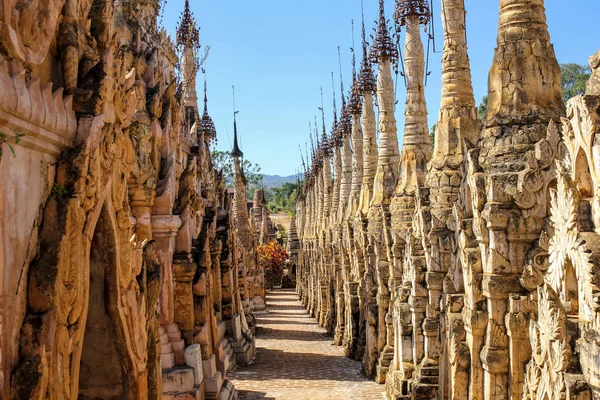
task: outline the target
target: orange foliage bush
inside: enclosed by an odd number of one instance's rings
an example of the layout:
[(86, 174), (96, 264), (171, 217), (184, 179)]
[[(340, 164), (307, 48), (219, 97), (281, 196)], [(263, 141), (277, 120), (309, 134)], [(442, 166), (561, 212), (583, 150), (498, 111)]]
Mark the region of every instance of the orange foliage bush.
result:
[(269, 243), (261, 245), (257, 248), (259, 261), (264, 268), (266, 287), (270, 289), (275, 285), (280, 285), (284, 270), (284, 265), (287, 258), (287, 253), (284, 247), (280, 245), (278, 241), (274, 240)]

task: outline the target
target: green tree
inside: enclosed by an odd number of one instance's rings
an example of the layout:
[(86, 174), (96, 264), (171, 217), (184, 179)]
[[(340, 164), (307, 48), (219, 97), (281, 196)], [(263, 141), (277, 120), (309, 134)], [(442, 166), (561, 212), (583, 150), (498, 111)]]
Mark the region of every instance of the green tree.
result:
[(271, 212), (276, 212), (283, 211), (289, 214), (293, 214), (295, 209), (297, 192), (299, 185), (295, 182), (287, 182), (280, 187), (276, 187), (270, 188), (271, 192), (267, 198), (268, 201), (267, 206)]
[(433, 125), (430, 130), (430, 138), (432, 145), (433, 146), (435, 142), (435, 132), (437, 127), (437, 123)]
[[(233, 158), (230, 151), (212, 150), (212, 160), (216, 170), (222, 171), (226, 187), (233, 187), (234, 167)], [(246, 197), (253, 198), (254, 194), (254, 191), (262, 187), (263, 177), (260, 172), (261, 168), (259, 164), (243, 159), (241, 164), (247, 183)]]
[(481, 120), (485, 118), (487, 111), (488, 99), (488, 95), (485, 95), (482, 99), (482, 100), (477, 110), (478, 114), (478, 118)]
[(560, 64), (561, 74), (561, 82), (563, 99), (566, 102), (573, 97), (585, 93), (586, 84), (591, 75), (590, 67), (574, 63)]

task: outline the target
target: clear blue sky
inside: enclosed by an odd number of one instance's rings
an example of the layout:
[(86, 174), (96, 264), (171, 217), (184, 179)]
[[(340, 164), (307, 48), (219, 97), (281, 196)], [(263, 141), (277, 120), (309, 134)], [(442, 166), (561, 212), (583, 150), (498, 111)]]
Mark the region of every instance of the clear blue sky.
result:
[[(337, 47), (341, 45), (345, 90), (351, 84), (351, 20), (355, 19), (355, 30), (357, 54), (360, 63), (360, 0), (190, 0), (192, 10), (201, 29), (201, 44), (211, 46), (208, 62), (209, 111), (216, 124), (219, 140), (217, 148), (230, 150), (233, 137), (232, 83), (236, 88), (236, 99), (241, 146), (246, 158), (261, 165), (263, 174), (293, 175), (301, 163), (298, 146), (308, 140), (308, 122), (313, 121), (320, 105), (320, 85), (324, 87), (326, 118), (329, 132), (332, 117), (330, 72), (335, 72), (339, 108), (339, 80)], [(587, 64), (587, 58), (600, 48), (597, 32), (600, 4), (599, 0), (546, 0), (547, 16), (551, 37), (559, 62)], [(468, 42), (476, 101), (480, 101), (487, 91), (487, 77), (495, 48), (499, 0), (466, 0)], [(441, 54), (431, 54), (429, 68), (431, 72), (426, 89), (430, 127), (436, 122), (439, 111)], [(170, 34), (175, 31), (185, 0), (168, 0), (162, 23)], [(405, 84), (399, 79), (397, 95), (399, 102), (397, 107), (398, 133), (402, 139)], [(374, 25), (378, 10), (378, 0), (364, 0), (368, 35)], [(443, 42), (440, 12), (441, 0), (434, 0), (437, 48), (441, 51)], [(387, 17), (391, 18), (395, 0), (386, 0)], [(201, 99), (202, 76), (198, 76), (198, 92)]]

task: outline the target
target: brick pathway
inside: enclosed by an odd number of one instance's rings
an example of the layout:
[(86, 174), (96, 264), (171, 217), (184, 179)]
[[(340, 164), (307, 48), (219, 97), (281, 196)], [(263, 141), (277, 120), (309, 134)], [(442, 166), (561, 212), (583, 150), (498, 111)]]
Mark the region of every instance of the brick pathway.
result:
[(240, 400), (301, 400), (384, 399), (384, 387), (363, 377), (360, 373), (360, 363), (345, 357), (341, 348), (333, 345), (332, 340), (307, 313), (300, 303), (294, 291), (278, 290), (267, 294), (268, 314), (258, 316), (257, 354), (253, 363), (245, 367), (240, 367), (228, 373), (228, 377), (232, 380), (238, 391)]

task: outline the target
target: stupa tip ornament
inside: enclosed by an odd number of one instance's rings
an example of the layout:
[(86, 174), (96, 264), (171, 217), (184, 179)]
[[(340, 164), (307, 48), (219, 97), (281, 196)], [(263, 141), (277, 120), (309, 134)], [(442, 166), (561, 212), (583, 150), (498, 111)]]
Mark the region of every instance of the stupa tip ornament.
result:
[(349, 103), (348, 107), (351, 114), (358, 114), (361, 112), (362, 104), (361, 89), (359, 83), (359, 77), (356, 70), (356, 56), (354, 47), (354, 21), (353, 20), (352, 29), (353, 40), (352, 51), (352, 67), (353, 71), (352, 78), (352, 84), (351, 86)]
[(374, 93), (376, 90), (376, 81), (373, 73), (371, 64), (368, 58), (367, 53), (366, 42), (365, 44), (364, 55), (359, 74), (358, 82), (358, 86), (362, 92), (370, 91)]
[(207, 90), (206, 79), (204, 85), (204, 109), (202, 117), (200, 123), (200, 133), (204, 135), (204, 137), (208, 138), (212, 140), (216, 141), (217, 137), (216, 127), (212, 119), (209, 114), (207, 105), (208, 101), (207, 96)]
[(352, 130), (352, 116), (350, 108), (350, 104), (345, 101), (346, 98), (343, 94), (342, 98), (344, 99), (341, 111), (341, 115), (340, 120), (338, 127), (339, 132), (341, 141), (350, 135)]
[(351, 113), (350, 109), (344, 90), (341, 59), (341, 53), (339, 45), (338, 47), (338, 52), (340, 75), (341, 97), (342, 103), (340, 113), (340, 119), (337, 127), (340, 141), (340, 147), (343, 142), (343, 139), (350, 135), (352, 128)]
[(330, 156), (331, 154), (331, 149), (332, 151), (326, 132), (326, 128), (324, 124), (323, 123), (322, 136), (321, 146), (322, 148), (323, 156)]
[(243, 157), (243, 153), (239, 147), (238, 142), (237, 124), (236, 117), (237, 112), (235, 112), (234, 115), (234, 140), (233, 147), (231, 155), (235, 158), (239, 158)]
[(176, 32), (176, 43), (179, 48), (183, 47), (190, 46), (196, 49), (200, 47), (200, 36), (199, 31), (196, 26), (196, 22), (190, 9), (189, 0), (186, 0), (184, 10), (181, 15), (179, 24), (178, 28)]
[[(324, 155), (331, 156), (333, 150), (331, 145), (334, 144), (332, 140), (334, 138), (328, 139), (326, 130), (325, 119), (324, 107), (323, 96), (323, 89), (321, 86), (321, 107), (320, 107), (322, 119), (322, 143), (323, 147)], [(317, 125), (317, 120), (315, 115), (315, 128)]]
[(376, 81), (372, 70), (372, 66), (369, 60), (369, 56), (368, 43), (366, 37), (366, 33), (364, 17), (364, 12), (362, 12), (362, 60), (358, 76), (358, 88), (363, 92), (371, 91), (373, 94), (376, 90)]
[(397, 25), (401, 27), (406, 25), (406, 18), (409, 16), (418, 16), (420, 24), (425, 25), (431, 20), (431, 12), (427, 0), (397, 0), (395, 8), (394, 19)]
[(361, 86), (358, 79), (354, 79), (352, 84), (351, 89), (350, 97), (348, 107), (349, 114), (360, 114), (362, 106), (361, 99)]
[(351, 115), (360, 114), (362, 107), (361, 86), (359, 82), (359, 78), (357, 73), (353, 70), (353, 76), (348, 106), (348, 113)]
[(379, 0), (379, 20), (375, 39), (371, 48), (370, 57), (370, 61), (373, 63), (378, 63), (379, 58), (389, 58), (392, 63), (398, 60), (398, 51), (390, 35), (387, 22), (385, 15), (385, 11), (384, 0)]

